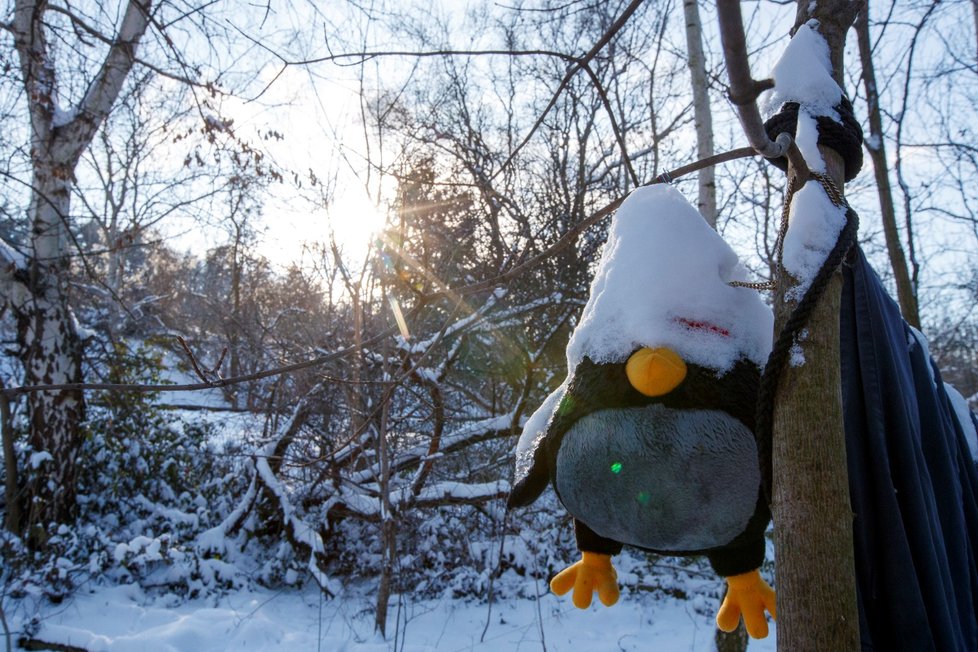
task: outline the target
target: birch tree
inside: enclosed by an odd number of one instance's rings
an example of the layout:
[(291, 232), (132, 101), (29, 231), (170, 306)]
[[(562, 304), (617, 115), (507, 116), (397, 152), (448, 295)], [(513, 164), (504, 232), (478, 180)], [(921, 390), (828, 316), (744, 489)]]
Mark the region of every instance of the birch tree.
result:
[[(703, 50), (702, 29), (697, 0), (682, 0), (685, 18), (687, 49), (687, 62), (690, 71), (697, 145), (697, 159), (703, 159), (713, 155), (714, 151), (712, 115), (705, 55)], [(715, 169), (712, 165), (698, 171), (698, 196), (697, 207), (709, 224), (716, 229), (717, 211)]]
[[(0, 298), (9, 307), (17, 322), (19, 353), (26, 384), (72, 383), (81, 381), (82, 340), (70, 309), (66, 274), (69, 264), (70, 244), (68, 226), (71, 204), (71, 191), (76, 165), (116, 100), (135, 61), (136, 50), (150, 23), (153, 0), (128, 0), (113, 34), (101, 35), (108, 47), (101, 65), (88, 75), (86, 91), (70, 106), (61, 105), (65, 101), (55, 47), (58, 37), (51, 33), (57, 10), (68, 11), (42, 0), (17, 0), (5, 29), (12, 34), (29, 119), (31, 179), (29, 204), (25, 213), (31, 229), (27, 251), (17, 252), (6, 246), (0, 253)], [(75, 503), (75, 464), (80, 441), (79, 425), (84, 413), (84, 399), (79, 391), (33, 393), (27, 398), (31, 447), (43, 471), (30, 478), (26, 493), (27, 521), (32, 539), (41, 543), (47, 522), (70, 519)]]

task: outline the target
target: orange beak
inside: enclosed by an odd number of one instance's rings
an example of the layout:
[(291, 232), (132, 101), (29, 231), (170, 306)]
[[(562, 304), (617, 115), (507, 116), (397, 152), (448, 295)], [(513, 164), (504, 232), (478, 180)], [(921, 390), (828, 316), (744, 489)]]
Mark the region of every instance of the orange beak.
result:
[(651, 397), (662, 396), (672, 391), (685, 379), (687, 372), (686, 364), (679, 355), (670, 349), (665, 347), (651, 348), (645, 347), (637, 351), (630, 356), (626, 364), (626, 374), (632, 386), (642, 394)]

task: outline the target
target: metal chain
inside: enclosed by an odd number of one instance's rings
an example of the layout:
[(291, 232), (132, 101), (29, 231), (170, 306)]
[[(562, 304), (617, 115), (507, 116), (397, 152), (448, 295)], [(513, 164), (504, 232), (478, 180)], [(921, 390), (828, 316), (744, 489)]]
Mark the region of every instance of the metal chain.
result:
[[(795, 177), (790, 177), (783, 206), (779, 228), (775, 244), (775, 257), (777, 268), (780, 269), (782, 264), (784, 240), (787, 232), (788, 226), (791, 202), (795, 193)], [(734, 287), (742, 287), (762, 291), (773, 291), (776, 287), (775, 281), (771, 280), (764, 282), (750, 282), (732, 281), (727, 284)]]
[[(783, 267), (783, 252), (784, 242), (788, 228), (791, 202), (796, 191), (795, 185), (796, 177), (790, 177), (785, 199), (782, 211), (780, 225), (775, 245), (775, 257), (778, 270)], [(818, 181), (835, 207), (848, 207), (848, 204), (838, 187), (831, 177), (814, 171), (810, 171), (810, 176)], [(728, 286), (746, 288), (761, 291), (773, 291), (777, 285), (773, 281), (757, 282), (735, 281), (728, 282)]]
[(815, 172), (809, 172), (812, 177), (819, 181), (830, 200), (837, 207), (849, 206), (838, 187), (830, 176)]

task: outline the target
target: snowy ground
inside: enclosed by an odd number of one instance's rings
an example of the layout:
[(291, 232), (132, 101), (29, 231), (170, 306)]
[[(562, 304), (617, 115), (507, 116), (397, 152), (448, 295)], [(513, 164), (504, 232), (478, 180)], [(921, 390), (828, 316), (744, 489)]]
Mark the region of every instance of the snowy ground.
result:
[[(627, 652), (640, 650), (713, 651), (712, 605), (703, 604), (702, 597), (689, 601), (624, 593), (621, 602), (610, 609), (595, 606), (585, 612), (574, 609), (567, 600), (547, 594), (540, 600), (507, 601), (493, 606), (449, 600), (414, 601), (399, 605), (396, 597), (391, 603), (388, 642), (373, 635), (373, 604), (369, 596), (352, 592), (324, 602), (315, 590), (241, 591), (213, 599), (170, 606), (166, 597), (149, 599), (138, 588), (122, 586), (83, 590), (62, 604), (41, 609), (37, 639), (82, 647), (91, 652), (185, 652), (237, 650), (253, 652), (317, 651), (330, 652), (459, 652), (468, 651)], [(771, 637), (749, 644), (752, 651), (775, 650), (773, 628)], [(25, 615), (14, 605), (6, 604), (8, 618)], [(400, 624), (394, 639), (395, 620)]]

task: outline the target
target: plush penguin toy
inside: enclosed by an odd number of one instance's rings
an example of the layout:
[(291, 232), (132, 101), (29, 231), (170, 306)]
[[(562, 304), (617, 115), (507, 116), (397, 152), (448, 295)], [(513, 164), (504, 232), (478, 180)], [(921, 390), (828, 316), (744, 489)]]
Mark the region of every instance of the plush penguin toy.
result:
[(757, 445), (753, 433), (755, 401), (761, 366), (770, 350), (773, 315), (754, 291), (728, 285), (747, 276), (733, 251), (674, 187), (659, 185), (636, 189), (619, 208), (612, 224), (586, 307), (567, 347), (569, 377), (527, 421), (517, 449), (516, 476), (509, 506), (528, 506), (550, 485), (573, 518), (582, 559), (556, 576), (550, 586), (559, 596), (573, 588), (573, 603), (587, 609), (595, 592), (608, 607), (619, 599), (616, 574), (610, 560), (626, 544), (666, 554), (705, 554), (729, 587), (716, 621), (723, 630), (734, 630), (742, 614), (749, 633), (755, 637), (767, 636), (765, 609), (775, 615), (774, 592), (758, 574), (765, 552), (764, 532), (771, 516), (763, 495)]

